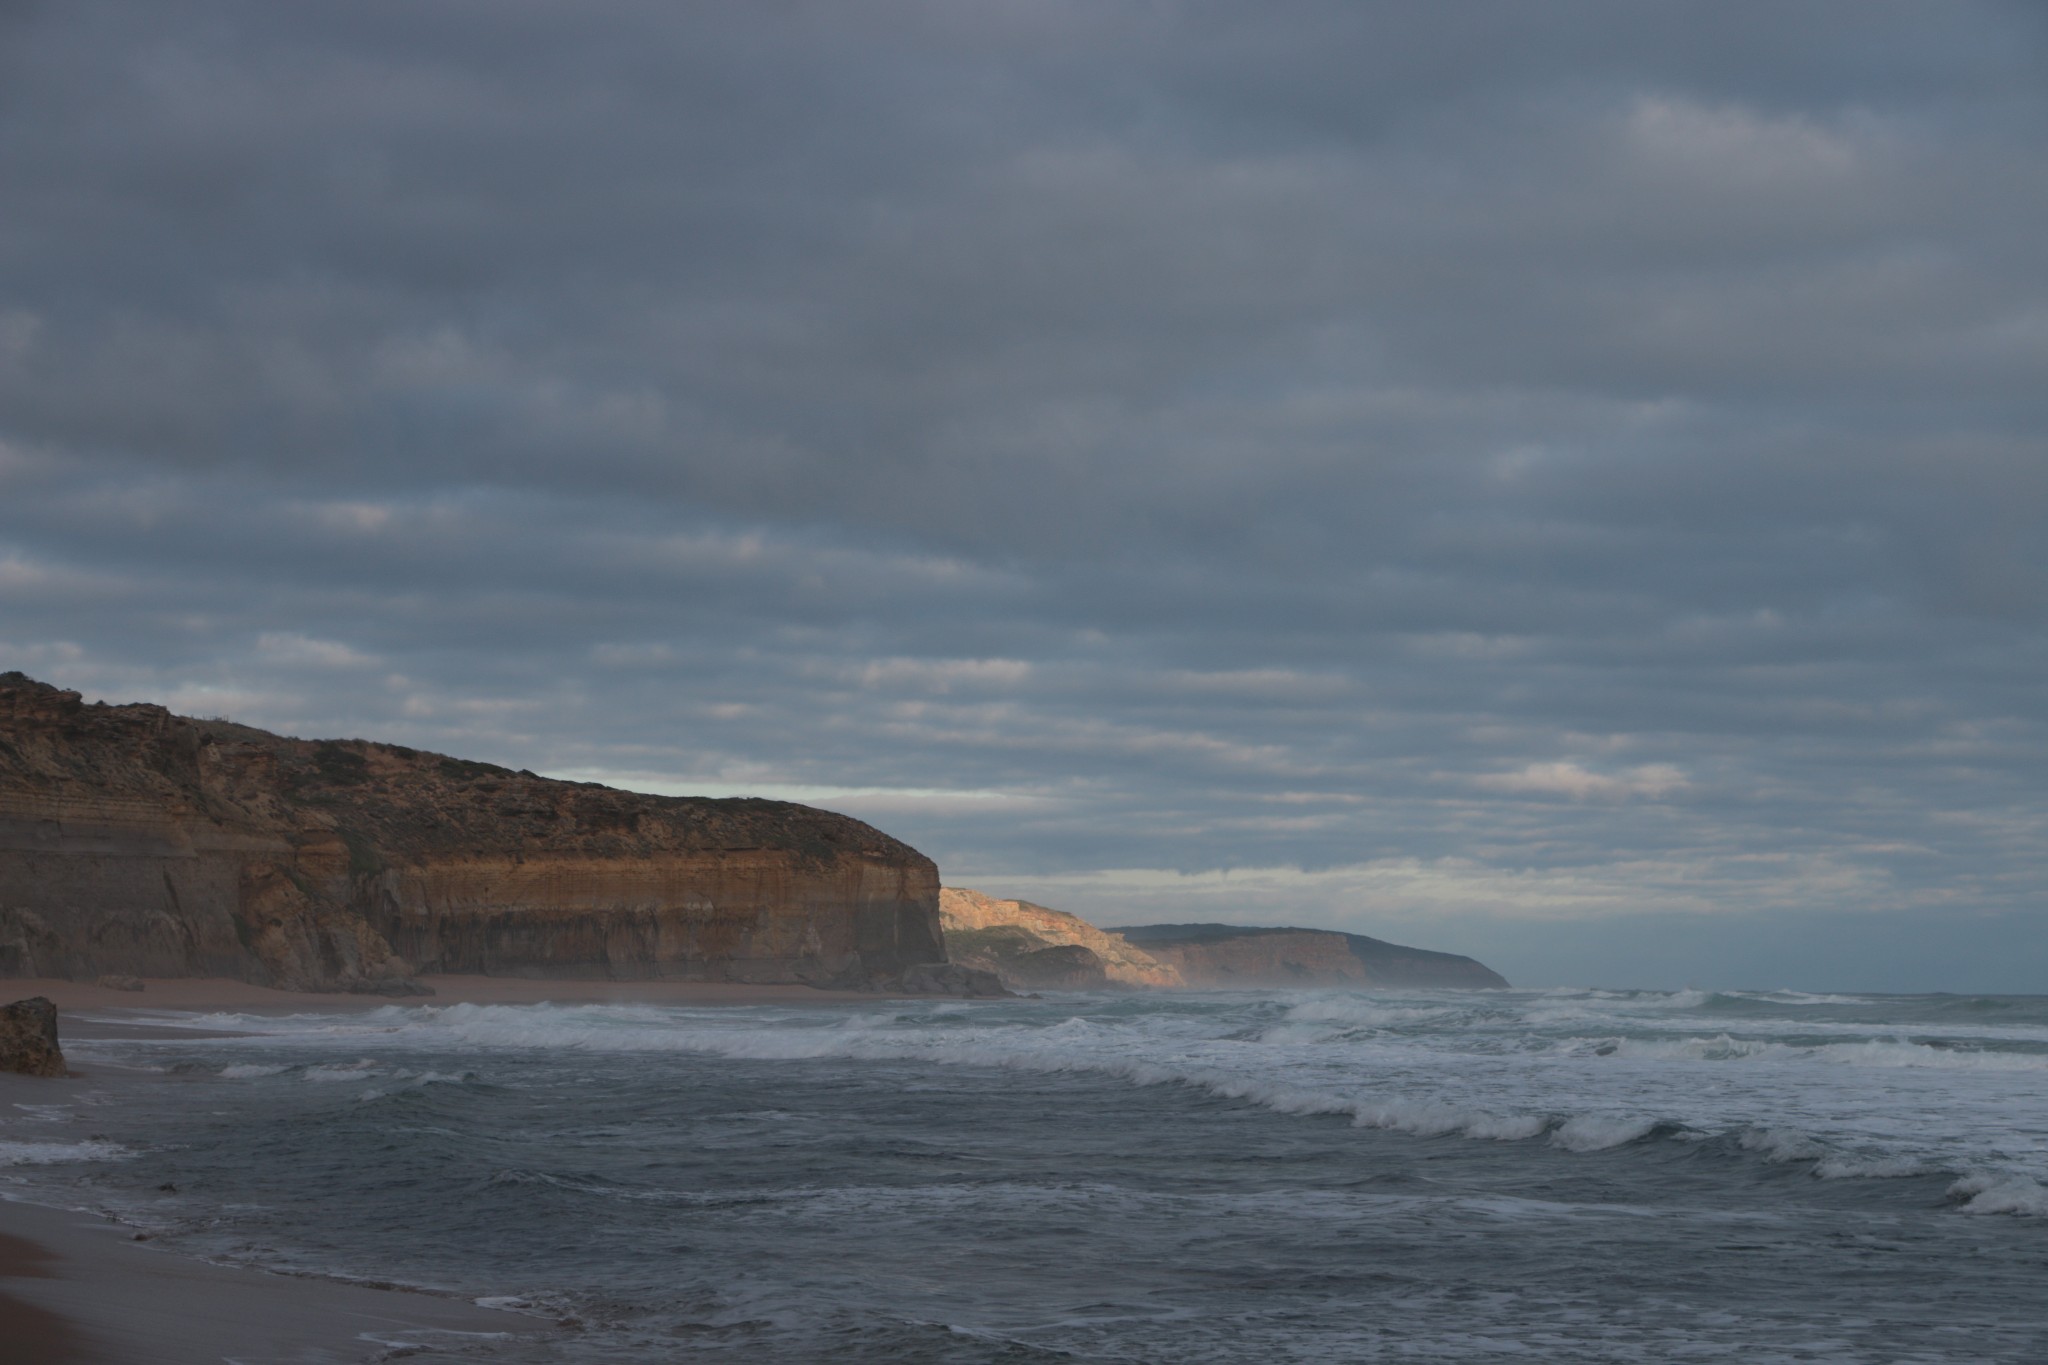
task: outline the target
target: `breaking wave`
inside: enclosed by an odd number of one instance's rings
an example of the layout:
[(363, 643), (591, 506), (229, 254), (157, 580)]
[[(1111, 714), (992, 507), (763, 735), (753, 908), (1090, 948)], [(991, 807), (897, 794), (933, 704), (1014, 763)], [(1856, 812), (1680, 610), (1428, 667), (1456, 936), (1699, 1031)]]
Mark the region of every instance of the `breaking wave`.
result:
[(1983, 1173), (1960, 1177), (1949, 1188), (1950, 1197), (1961, 1201), (1962, 1212), (1983, 1215), (2010, 1215), (2048, 1218), (2048, 1188), (2039, 1181), (2022, 1176)]
[[(2009, 1151), (1998, 1139), (2014, 1125), (1999, 1078), (2048, 1071), (2048, 1011), (1917, 998), (1910, 1008), (1945, 1019), (1939, 1038), (1880, 1023), (1901, 1013), (1884, 999), (1792, 992), (1625, 992), (1578, 989), (1519, 995), (1326, 993), (1067, 999), (1059, 1005), (937, 1002), (832, 1008), (696, 1008), (648, 1005), (392, 1005), (355, 1015), (194, 1016), (200, 1027), (256, 1036), (219, 1040), (218, 1047), (312, 1047), (328, 1055), (281, 1065), (273, 1057), (225, 1066), (219, 1074), (236, 1080), (291, 1075), (316, 1084), (364, 1083), (364, 1100), (467, 1076), (394, 1061), (394, 1051), (708, 1055), (755, 1062), (845, 1061), (1110, 1077), (1136, 1087), (1176, 1086), (1283, 1115), (1342, 1119), (1361, 1129), (1499, 1143), (1536, 1142), (1561, 1153), (1593, 1155), (1660, 1139), (1729, 1138), (1729, 1149), (1771, 1165), (1796, 1163), (1824, 1182), (1934, 1176), (1989, 1182), (1954, 1197), (1964, 1211), (2038, 1214), (2048, 1152)], [(1919, 1118), (1908, 1124), (1862, 1079), (1877, 1071), (1896, 1078)], [(1730, 1002), (1763, 1015), (1728, 1021)]]
[(1844, 1066), (1890, 1068), (1929, 1068), (1976, 1071), (2048, 1071), (2048, 1053), (1998, 1050), (1895, 1039), (1869, 1039), (1853, 1042), (1799, 1043), (1736, 1037), (1724, 1032), (1716, 1036), (1679, 1039), (1611, 1039), (1608, 1055), (1657, 1059), (1710, 1061), (1792, 1060)]

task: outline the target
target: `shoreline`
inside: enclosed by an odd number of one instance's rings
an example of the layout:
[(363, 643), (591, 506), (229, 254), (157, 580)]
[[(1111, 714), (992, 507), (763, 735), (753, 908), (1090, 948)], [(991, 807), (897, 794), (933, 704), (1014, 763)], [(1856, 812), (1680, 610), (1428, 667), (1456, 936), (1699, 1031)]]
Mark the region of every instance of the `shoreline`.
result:
[[(658, 980), (535, 979), (473, 975), (434, 975), (417, 978), (435, 992), (429, 996), (400, 996), (284, 990), (226, 978), (146, 978), (141, 991), (124, 991), (87, 982), (48, 978), (0, 978), (0, 1003), (38, 996), (50, 998), (62, 1014), (89, 1011), (291, 1014), (314, 1011), (367, 1011), (388, 1006), (442, 1006), (454, 1004), (655, 1004), (693, 1007), (878, 1003), (901, 998), (881, 993), (829, 990), (797, 985)], [(80, 1038), (99, 1035), (79, 1031)]]
[[(218, 1365), (223, 1359), (349, 1362), (411, 1353), (403, 1348), (483, 1335), (536, 1341), (559, 1329), (525, 1313), (482, 1306), (422, 1289), (382, 1287), (210, 1262), (154, 1243), (152, 1235), (97, 1212), (68, 1205), (66, 1193), (29, 1184), (0, 1191), (0, 1355), (41, 1365)], [(891, 996), (790, 985), (435, 976), (421, 978), (436, 994), (398, 997), (280, 990), (225, 978), (148, 979), (140, 992), (60, 979), (0, 978), (0, 1003), (41, 995), (58, 1006), (60, 1042), (232, 1035), (241, 1031), (194, 1031), (151, 1016), (220, 1013), (279, 1017), (308, 1012), (366, 1012), (392, 1005), (648, 1004), (692, 1007), (882, 1003)], [(123, 1068), (89, 1065), (66, 1079), (0, 1075), (0, 1103), (9, 1109), (70, 1099), (78, 1085), (123, 1087), (143, 1080)]]
[(454, 1339), (540, 1340), (553, 1330), (532, 1316), (433, 1294), (217, 1264), (138, 1241), (135, 1231), (89, 1211), (59, 1208), (12, 1196), (0, 1198), (0, 1339), (38, 1365), (218, 1365), (223, 1360), (367, 1361)]
[[(149, 1220), (126, 1217), (88, 1182), (41, 1179), (37, 1155), (11, 1165), (5, 1159), (10, 1144), (71, 1146), (101, 1142), (94, 1113), (106, 1105), (123, 1105), (141, 1086), (167, 1086), (202, 1094), (190, 1078), (93, 1065), (86, 1074), (51, 1079), (0, 1073), (0, 1360), (37, 1365), (220, 1365), (224, 1361), (354, 1365), (481, 1338), (545, 1345), (564, 1325), (509, 1306), (491, 1307), (429, 1284), (388, 1283), (211, 1261), (166, 1239)], [(153, 1028), (129, 1035), (165, 1037), (173, 1030)]]
[[(212, 1263), (154, 1243), (154, 1234), (70, 1203), (67, 1191), (0, 1180), (0, 1355), (44, 1365), (219, 1365), (219, 1361), (367, 1361), (477, 1333), (540, 1341), (560, 1329), (534, 1317), (406, 1287), (382, 1287)], [(677, 1007), (877, 1005), (898, 997), (803, 986), (686, 980), (538, 980), (513, 976), (422, 976), (435, 995), (348, 995), (271, 988), (237, 980), (199, 977), (146, 979), (140, 991), (56, 978), (0, 978), (0, 1003), (43, 996), (57, 1006), (59, 1043), (241, 1036), (243, 1029), (189, 1029), (161, 1015), (365, 1013), (391, 1005), (673, 1005)], [(66, 1079), (0, 1074), (0, 1110), (68, 1101), (82, 1084), (98, 1095), (159, 1081), (118, 1066), (89, 1063)]]

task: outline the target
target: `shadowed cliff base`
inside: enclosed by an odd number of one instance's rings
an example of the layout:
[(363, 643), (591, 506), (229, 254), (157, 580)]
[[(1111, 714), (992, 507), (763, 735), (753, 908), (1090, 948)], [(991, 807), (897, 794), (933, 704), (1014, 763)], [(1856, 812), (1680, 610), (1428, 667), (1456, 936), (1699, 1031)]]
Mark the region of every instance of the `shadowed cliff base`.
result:
[(967, 995), (1001, 994), (995, 979), (948, 962), (938, 922), (938, 871), (925, 855), (853, 818), (781, 801), (649, 796), (365, 740), (298, 740), (231, 723), (180, 717), (159, 706), (84, 704), (79, 695), (12, 673), (0, 675), (0, 975), (69, 978), (222, 976), (285, 989), (419, 995), (419, 972), (604, 980), (675, 979)]

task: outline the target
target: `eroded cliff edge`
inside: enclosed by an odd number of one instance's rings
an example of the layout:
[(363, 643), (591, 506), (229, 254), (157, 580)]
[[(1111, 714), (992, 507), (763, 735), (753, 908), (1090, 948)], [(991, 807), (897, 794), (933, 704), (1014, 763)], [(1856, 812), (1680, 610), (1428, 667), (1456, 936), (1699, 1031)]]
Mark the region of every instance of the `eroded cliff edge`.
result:
[(79, 696), (14, 673), (0, 675), (0, 976), (215, 975), (292, 988), (407, 993), (416, 972), (790, 983), (865, 989), (979, 993), (994, 986), (948, 964), (938, 920), (938, 870), (918, 851), (850, 817), (770, 800), (657, 797), (574, 783), (369, 741), (298, 741), (231, 723), (178, 717), (161, 706), (84, 704)]
[(1093, 989), (1112, 984), (1130, 987), (1174, 987), (1184, 984), (1178, 972), (1112, 934), (1106, 933), (1076, 916), (1027, 901), (995, 898), (969, 888), (943, 887), (940, 896), (940, 913), (950, 955), (961, 964), (993, 972), (1012, 990)]

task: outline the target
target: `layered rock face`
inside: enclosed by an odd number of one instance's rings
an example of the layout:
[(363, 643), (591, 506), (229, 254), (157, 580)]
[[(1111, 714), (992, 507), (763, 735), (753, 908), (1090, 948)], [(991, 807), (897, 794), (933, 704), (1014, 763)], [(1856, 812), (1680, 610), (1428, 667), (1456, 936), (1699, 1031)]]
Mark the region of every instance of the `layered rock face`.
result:
[(937, 868), (919, 852), (854, 819), (785, 802), (644, 796), (366, 741), (300, 741), (221, 721), (193, 721), (153, 705), (84, 705), (78, 696), (12, 673), (0, 676), (0, 976), (219, 975), (292, 988), (407, 993), (415, 971), (628, 979), (667, 978), (986, 993), (995, 986), (948, 964), (939, 925)]
[(946, 935), (946, 951), (956, 963), (992, 973), (1011, 990), (1101, 990), (1107, 986), (1129, 988), (1120, 982), (1113, 982), (1102, 968), (1102, 960), (1076, 943), (1048, 943), (1027, 929), (998, 925), (993, 929), (968, 929)]
[(1012, 926), (998, 926), (990, 928), (947, 933), (948, 954), (958, 963), (993, 974), (1008, 990), (1015, 992), (1098, 989), (1111, 985), (1102, 959), (1087, 948), (1072, 944), (1051, 945), (1028, 930)]
[(1286, 928), (1254, 928), (1216, 924), (1170, 924), (1128, 927), (1109, 931), (1175, 969), (1188, 986), (1228, 989), (1236, 987), (1353, 987), (1506, 989), (1509, 982), (1470, 957), (1396, 945), (1365, 936), (1330, 931)]
[[(949, 947), (959, 961), (997, 971), (1016, 989), (1081, 989), (1042, 979), (1027, 985), (1023, 976), (1053, 971), (1051, 958), (1035, 968), (1019, 961), (1027, 954), (1065, 945), (1085, 950), (1099, 961), (1100, 979), (1132, 986), (1169, 987), (1183, 984), (1178, 971), (1124, 940), (1101, 930), (1074, 915), (1020, 900), (1003, 900), (966, 888), (946, 887), (940, 894), (940, 912)], [(1087, 972), (1085, 964), (1070, 954), (1068, 972)]]

